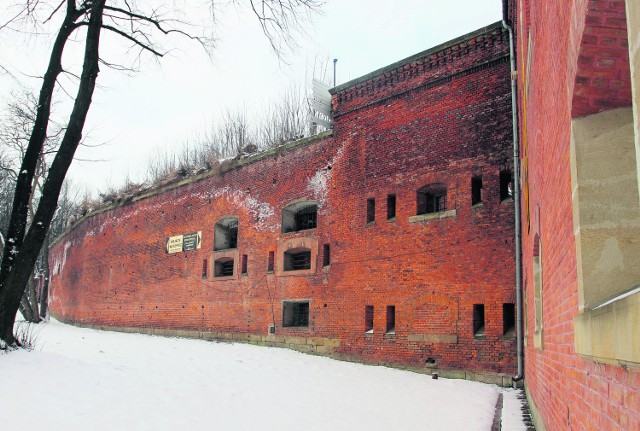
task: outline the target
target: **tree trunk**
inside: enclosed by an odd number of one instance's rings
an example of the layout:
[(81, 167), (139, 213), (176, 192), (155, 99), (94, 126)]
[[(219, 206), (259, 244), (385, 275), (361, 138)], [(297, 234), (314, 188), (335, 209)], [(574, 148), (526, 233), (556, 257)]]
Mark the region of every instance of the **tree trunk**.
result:
[[(99, 41), (105, 0), (92, 1), (86, 39), (83, 67), (75, 102), (62, 142), (50, 168), (34, 218), (25, 236), (26, 212), (34, 171), (46, 134), (46, 126), (55, 78), (61, 69), (60, 61), (65, 42), (77, 26), (74, 22), (77, 12), (74, 2), (68, 2), (69, 8), (63, 26), (58, 34), (47, 73), (53, 75), (53, 81), (49, 81), (46, 74), (44, 79), (39, 104), (46, 104), (46, 108), (39, 106), (33, 133), (23, 161), (21, 172), (27, 171), (26, 175), (20, 175), (16, 189), (9, 228), (9, 238), (15, 238), (16, 243), (14, 251), (5, 252), (0, 270), (0, 336), (8, 345), (16, 342), (13, 333), (13, 325), (24, 287), (28, 280), (45, 239), (55, 211), (62, 184), (81, 138), (82, 132), (93, 94), (99, 69)], [(45, 131), (40, 143), (34, 154), (31, 143), (34, 135), (42, 133), (38, 127)], [(39, 124), (41, 110), (47, 111), (45, 124)], [(26, 185), (23, 178), (28, 178)]]
[(30, 304), (27, 296), (26, 289), (25, 289), (21, 298), (19, 309), (21, 313), (26, 321), (32, 321), (33, 317), (33, 311)]
[(49, 284), (50, 270), (48, 261), (49, 257), (50, 236), (47, 234), (43, 247), (43, 262), (42, 275), (43, 279), (41, 295), (40, 300), (40, 317), (48, 321), (48, 304)]
[(39, 303), (36, 290), (36, 285), (33, 272), (32, 273), (28, 280), (27, 285), (28, 294), (29, 300), (33, 314), (32, 319), (28, 321), (34, 323), (38, 323), (42, 320), (40, 318), (39, 307)]

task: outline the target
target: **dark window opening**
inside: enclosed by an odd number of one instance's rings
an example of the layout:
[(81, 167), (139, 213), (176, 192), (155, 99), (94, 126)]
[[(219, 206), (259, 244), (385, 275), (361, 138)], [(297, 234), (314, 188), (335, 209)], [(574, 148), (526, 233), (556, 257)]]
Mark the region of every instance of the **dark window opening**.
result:
[(330, 244), (324, 244), (323, 247), (323, 266), (329, 266), (330, 264)]
[(392, 194), (387, 196), (387, 220), (390, 220), (395, 219), (396, 215), (396, 194)]
[(503, 336), (513, 336), (515, 332), (515, 305), (512, 303), (503, 303)]
[(205, 259), (203, 260), (202, 271), (202, 277), (203, 279), (207, 278), (207, 275), (208, 263), (207, 259)]
[(242, 274), (246, 275), (248, 272), (248, 255), (244, 254), (243, 253), (241, 260), (241, 274)]
[(296, 213), (295, 220), (296, 231), (311, 229), (316, 228), (317, 224), (317, 208), (314, 206), (305, 207)]
[(431, 184), (418, 189), (417, 194), (417, 215), (433, 213), (446, 211), (446, 200), (447, 188), (442, 184)]
[(484, 336), (485, 328), (485, 321), (484, 304), (473, 304), (473, 335), (479, 337)]
[(365, 332), (368, 333), (373, 333), (374, 311), (374, 307), (369, 305), (365, 306)]
[(375, 221), (375, 200), (374, 198), (370, 198), (368, 199), (367, 200), (367, 223), (371, 223)]
[(233, 276), (234, 271), (234, 260), (231, 258), (222, 258), (215, 261), (215, 277)]
[(472, 203), (473, 206), (482, 202), (482, 177), (478, 176), (474, 176), (471, 181)]
[(513, 197), (512, 180), (512, 174), (510, 170), (501, 170), (500, 173), (500, 197), (501, 201)]
[(273, 272), (274, 270), (274, 253), (273, 251), (269, 251), (268, 257), (268, 261), (267, 272)]
[(214, 237), (214, 250), (220, 250), (233, 249), (237, 248), (238, 240), (238, 217), (226, 217), (215, 224)]
[(303, 230), (313, 229), (317, 227), (317, 203), (302, 202), (304, 203), (291, 204), (282, 211), (282, 231), (283, 233), (300, 231)]
[(284, 253), (284, 271), (288, 271), (303, 270), (311, 269), (311, 252), (309, 249), (299, 248), (289, 250)]
[(389, 333), (395, 333), (395, 306), (387, 306), (386, 315), (386, 332)]
[(285, 301), (283, 304), (283, 327), (308, 327), (309, 321), (309, 302), (295, 302)]

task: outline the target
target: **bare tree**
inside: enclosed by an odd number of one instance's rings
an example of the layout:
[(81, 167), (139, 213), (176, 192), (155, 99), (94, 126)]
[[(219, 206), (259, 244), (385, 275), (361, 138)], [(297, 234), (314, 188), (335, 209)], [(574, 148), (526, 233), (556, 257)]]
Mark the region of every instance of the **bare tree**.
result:
[[(19, 170), (21, 162), (25, 155), (36, 114), (35, 110), (36, 100), (33, 95), (26, 93), (14, 97), (14, 101), (9, 105), (7, 118), (0, 125), (0, 144), (4, 157), (0, 167), (6, 177), (7, 182), (0, 194), (0, 202), (3, 208), (0, 228), (4, 231), (7, 227), (10, 217), (9, 210), (14, 189), (10, 186), (14, 185), (20, 174)], [(35, 213), (35, 208), (41, 196), (43, 184), (48, 172), (48, 167), (57, 147), (62, 130), (58, 125), (54, 124), (50, 129), (36, 164), (32, 187), (27, 207), (27, 223), (31, 222)], [(36, 324), (40, 321), (40, 314), (41, 292), (37, 290), (43, 280), (41, 276), (46, 265), (45, 261), (48, 257), (48, 249), (44, 248), (38, 257), (35, 268), (31, 273), (23, 292), (19, 308), (25, 319)], [(15, 241), (11, 239), (10, 243)]]
[(284, 93), (282, 98), (275, 105), (271, 105), (265, 113), (258, 129), (259, 139), (261, 147), (266, 149), (273, 148), (288, 142), (305, 137), (309, 132), (309, 107), (307, 94), (298, 87), (291, 87)]
[[(205, 47), (211, 47), (209, 38), (194, 33), (198, 28), (190, 25), (180, 14), (161, 13), (162, 8), (145, 7), (132, 0), (61, 0), (47, 20), (63, 13), (62, 21), (54, 41), (38, 99), (35, 120), (15, 184), (14, 197), (6, 234), (7, 238), (0, 268), (0, 340), (9, 345), (16, 343), (13, 326), (24, 288), (31, 274), (50, 227), (64, 179), (81, 139), (87, 114), (91, 104), (100, 64), (116, 66), (100, 57), (100, 42), (102, 33), (117, 35), (140, 52), (162, 57), (165, 53), (155, 39), (160, 36), (179, 35), (198, 41)], [(38, 161), (46, 139), (51, 116), (51, 106), (59, 76), (64, 72), (78, 77), (73, 106), (58, 148), (42, 187), (42, 193), (32, 220), (28, 224), (28, 212)], [(282, 43), (291, 40), (285, 36), (300, 27), (302, 18), (320, 5), (320, 0), (247, 0), (276, 52), (281, 53)], [(63, 66), (63, 53), (68, 42), (72, 37), (85, 42), (81, 73), (66, 71)], [(32, 17), (34, 8), (44, 2), (28, 1), (21, 17)]]

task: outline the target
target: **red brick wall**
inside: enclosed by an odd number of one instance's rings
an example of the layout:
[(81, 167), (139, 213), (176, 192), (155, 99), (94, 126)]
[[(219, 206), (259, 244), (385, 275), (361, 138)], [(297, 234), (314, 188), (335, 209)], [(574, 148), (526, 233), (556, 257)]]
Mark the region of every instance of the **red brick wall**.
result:
[[(573, 320), (578, 313), (578, 292), (576, 268), (576, 249), (572, 208), (569, 140), (572, 115), (590, 113), (617, 106), (628, 96), (622, 91), (589, 93), (588, 87), (595, 85), (596, 76), (585, 71), (580, 74), (580, 56), (587, 52), (594, 52), (591, 35), (595, 33), (588, 29), (587, 6), (618, 11), (625, 1), (591, 2), (539, 2), (519, 0), (515, 16), (528, 21), (514, 20), (519, 36), (517, 41), (520, 126), (523, 169), (523, 271), (526, 311), (525, 379), (528, 391), (548, 430), (640, 430), (640, 374), (637, 369), (600, 364), (575, 354)], [(544, 349), (536, 349), (533, 345), (534, 318), (533, 265), (534, 241), (537, 235), (542, 239)], [(605, 94), (611, 96), (611, 104), (601, 101)], [(573, 95), (574, 88), (581, 87), (580, 94)], [(618, 80), (616, 72), (610, 78)], [(624, 58), (614, 64), (624, 63)], [(575, 76), (582, 76), (578, 83)]]
[[(277, 335), (340, 339), (337, 355), (350, 359), (419, 366), (431, 358), (442, 369), (514, 373), (515, 340), (503, 336), (503, 304), (514, 302), (513, 202), (500, 200), (499, 171), (510, 165), (511, 124), (508, 49), (505, 33), (496, 25), (419, 55), (404, 64), (394, 65), (367, 80), (348, 83), (334, 90), (335, 126), (333, 135), (277, 152), (238, 167), (235, 161), (222, 166), (220, 173), (193, 183), (86, 218), (52, 248), (52, 311), (60, 318), (85, 324), (192, 329), (215, 332), (266, 334), (268, 326), (275, 322)], [(222, 281), (202, 277), (203, 258), (211, 268), (214, 222), (228, 215), (239, 217), (238, 255), (248, 254), (248, 274)], [(318, 241), (317, 264), (314, 274), (294, 275), (266, 274), (268, 254), (285, 241), (304, 236)], [(454, 217), (415, 222), (417, 189), (433, 182), (447, 185), (447, 209), (456, 210)], [(286, 205), (301, 198), (319, 201), (318, 228), (297, 233), (281, 233), (281, 211)], [(310, 299), (309, 328), (282, 328), (282, 300)], [(164, 248), (166, 237), (202, 230), (202, 249), (166, 255)], [(485, 337), (473, 337), (473, 304), (485, 304)], [(471, 177), (482, 175), (483, 204), (471, 208)], [(396, 219), (386, 221), (386, 195), (396, 194)], [(395, 334), (386, 334), (386, 306), (395, 306)], [(365, 333), (365, 308), (374, 305), (374, 333)], [(366, 224), (367, 198), (376, 198), (375, 223)], [(322, 245), (331, 245), (331, 265), (323, 269)]]

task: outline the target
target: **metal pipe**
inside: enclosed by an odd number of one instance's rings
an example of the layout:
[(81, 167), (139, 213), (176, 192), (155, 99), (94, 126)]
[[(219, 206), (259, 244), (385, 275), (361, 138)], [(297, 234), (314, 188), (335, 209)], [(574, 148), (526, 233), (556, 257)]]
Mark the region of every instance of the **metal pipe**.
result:
[(336, 84), (336, 64), (338, 60), (337, 58), (335, 59), (333, 59), (333, 85), (335, 88)]
[(515, 270), (516, 274), (516, 308), (517, 312), (516, 327), (517, 361), (517, 375), (512, 377), (513, 382), (521, 381), (524, 377), (524, 360), (523, 337), (523, 301), (521, 259), (521, 218), (520, 195), (519, 144), (518, 119), (517, 93), (516, 82), (517, 77), (515, 59), (513, 29), (503, 18), (502, 23), (503, 27), (509, 32), (509, 40), (511, 81), (512, 115), (513, 139), (513, 189), (515, 212), (515, 254), (516, 266)]

